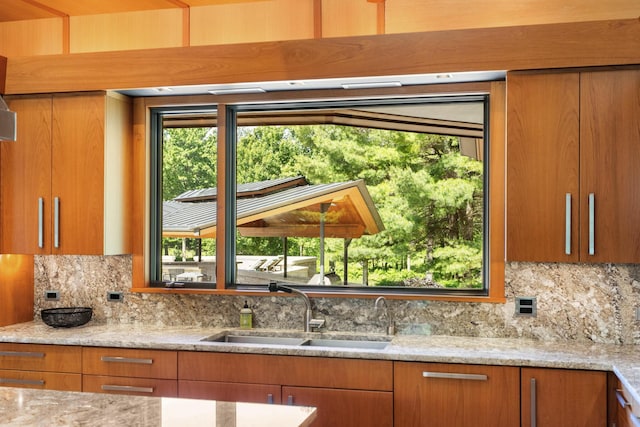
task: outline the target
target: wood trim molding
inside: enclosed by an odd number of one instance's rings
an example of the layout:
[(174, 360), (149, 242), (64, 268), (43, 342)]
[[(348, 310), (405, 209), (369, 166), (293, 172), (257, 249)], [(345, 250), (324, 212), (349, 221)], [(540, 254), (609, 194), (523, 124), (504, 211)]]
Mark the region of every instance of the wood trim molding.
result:
[(202, 46), (9, 58), (7, 66), (6, 94), (22, 94), (119, 89), (163, 86), (327, 78), (426, 73), (557, 68), (636, 64), (640, 63), (640, 21), (636, 19), (618, 20), (413, 33), (208, 46)]
[(0, 56), (0, 95), (6, 94), (5, 93), (6, 72), (7, 66), (7, 58), (3, 56)]

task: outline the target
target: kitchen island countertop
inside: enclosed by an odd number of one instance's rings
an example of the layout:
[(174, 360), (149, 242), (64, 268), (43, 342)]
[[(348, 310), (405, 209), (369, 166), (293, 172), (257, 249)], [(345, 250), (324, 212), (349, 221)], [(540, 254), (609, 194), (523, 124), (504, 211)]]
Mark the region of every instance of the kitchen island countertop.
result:
[(70, 426), (74, 425), (89, 426), (187, 427), (200, 426), (232, 425), (238, 427), (302, 427), (310, 425), (316, 414), (315, 408), (296, 406), (227, 402), (173, 398), (162, 398), (91, 393), (23, 389), (19, 388), (0, 388), (0, 426)]

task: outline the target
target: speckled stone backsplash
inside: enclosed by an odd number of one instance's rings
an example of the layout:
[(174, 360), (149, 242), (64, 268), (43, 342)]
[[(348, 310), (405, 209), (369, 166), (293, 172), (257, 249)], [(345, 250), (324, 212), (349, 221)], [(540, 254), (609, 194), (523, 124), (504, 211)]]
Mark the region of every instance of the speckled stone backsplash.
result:
[[(506, 269), (507, 304), (441, 302), (414, 300), (388, 300), (399, 333), (491, 337), (518, 337), (557, 341), (570, 340), (585, 342), (640, 344), (640, 323), (635, 321), (635, 309), (640, 306), (640, 265), (614, 265), (509, 263)], [(195, 326), (238, 327), (240, 309), (246, 299), (254, 311), (254, 326), (258, 328), (302, 329), (304, 305), (298, 297), (273, 296), (255, 297), (196, 295), (167, 295), (130, 293), (132, 260), (130, 256), (35, 256), (35, 318), (39, 317), (40, 309), (61, 306), (90, 306), (94, 308), (94, 323), (136, 323), (171, 326), (191, 325)], [(314, 317), (325, 318), (327, 330), (359, 332), (384, 332), (386, 322), (375, 313), (372, 299), (343, 299), (313, 298)], [(538, 314), (536, 318), (515, 316), (514, 296), (537, 297)], [(60, 302), (44, 301), (45, 290), (60, 290)], [(107, 291), (124, 292), (123, 302), (107, 302)]]

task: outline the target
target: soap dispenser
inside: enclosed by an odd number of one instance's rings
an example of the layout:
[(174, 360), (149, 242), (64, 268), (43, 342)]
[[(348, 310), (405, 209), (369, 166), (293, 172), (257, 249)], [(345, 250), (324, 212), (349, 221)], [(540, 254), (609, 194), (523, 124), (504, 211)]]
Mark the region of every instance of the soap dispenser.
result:
[(245, 301), (244, 306), (240, 311), (240, 328), (243, 329), (251, 329), (252, 327), (252, 317), (253, 313), (246, 300)]

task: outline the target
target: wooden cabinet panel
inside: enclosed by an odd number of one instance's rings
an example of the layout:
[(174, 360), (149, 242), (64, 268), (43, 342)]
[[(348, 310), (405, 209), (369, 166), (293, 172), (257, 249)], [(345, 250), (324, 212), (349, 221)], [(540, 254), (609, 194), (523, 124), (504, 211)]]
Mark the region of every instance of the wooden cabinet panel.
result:
[(43, 239), (42, 247), (38, 247), (39, 222), (39, 200), (42, 200), (43, 208), (41, 221), (44, 233), (51, 233), (51, 207), (50, 203), (51, 185), (51, 146), (52, 100), (50, 96), (7, 99), (9, 108), (17, 113), (17, 142), (0, 142), (0, 253), (27, 254), (38, 254), (51, 253), (51, 239)]
[(426, 422), (431, 427), (444, 426), (448, 427), (457, 426), (464, 427), (473, 425), (501, 427), (519, 427), (520, 417), (519, 406), (520, 369), (515, 367), (462, 365), (401, 362), (395, 362), (394, 367), (394, 421), (396, 426), (424, 426)]
[(27, 255), (0, 254), (0, 267), (2, 283), (0, 287), (0, 326), (4, 326), (23, 322), (32, 321), (34, 316), (34, 256)]
[[(570, 426), (599, 427), (607, 425), (607, 381), (606, 372), (534, 368), (521, 368), (521, 426), (526, 427), (534, 425), (538, 427), (554, 426)], [(535, 418), (535, 424), (531, 421)]]
[(509, 73), (507, 80), (508, 90), (507, 133), (507, 259), (512, 261), (640, 263), (640, 246), (637, 242), (640, 231), (640, 222), (632, 220), (640, 209), (640, 187), (634, 184), (640, 180), (640, 152), (637, 148), (640, 137), (640, 70), (618, 70), (576, 73), (534, 74)]
[(277, 404), (281, 403), (281, 385), (249, 384), (229, 383), (204, 381), (178, 380), (179, 393), (179, 397), (188, 398), (206, 399), (226, 401), (234, 401), (260, 403), (272, 403)]
[(53, 253), (86, 254), (101, 254), (103, 247), (104, 219), (104, 199), (103, 195), (104, 179), (104, 126), (105, 116), (104, 95), (92, 95), (90, 96), (55, 96), (53, 106), (52, 171), (52, 198), (59, 200), (59, 248), (54, 248)]
[(587, 254), (585, 258), (593, 262), (640, 263), (640, 222), (636, 218), (640, 208), (640, 100), (640, 70), (619, 70), (615, 71), (581, 73), (580, 87), (581, 117), (580, 121), (581, 135), (581, 178), (580, 183), (582, 196), (580, 201), (582, 214), (580, 220), (583, 236), (589, 236), (589, 216), (588, 195), (593, 192), (595, 208), (594, 255), (588, 253), (589, 239), (583, 238), (580, 245), (582, 254)]
[(283, 402), (290, 402), (294, 405), (317, 407), (317, 417), (312, 426), (352, 427), (380, 427), (393, 426), (393, 393), (389, 392), (331, 389), (323, 388), (283, 387), (282, 392)]
[(167, 379), (177, 379), (177, 353), (173, 351), (117, 348), (82, 347), (83, 374), (128, 377)]
[(128, 99), (114, 94), (98, 93), (17, 98), (11, 99), (9, 104), (18, 112), (18, 141), (12, 144), (1, 143), (2, 155), (0, 159), (0, 196), (1, 252), (32, 254), (119, 254), (131, 252), (128, 219), (130, 214), (131, 134), (131, 107)]
[(12, 343), (0, 343), (0, 369), (9, 369), (31, 371), (66, 372), (71, 373), (80, 373), (82, 370), (82, 356), (80, 347), (70, 346), (44, 345)]
[(183, 379), (241, 383), (285, 384), (295, 386), (304, 386), (372, 390), (391, 391), (393, 387), (392, 361), (385, 361), (308, 357), (245, 354), (208, 353), (202, 352), (179, 352), (178, 378)]
[[(579, 133), (579, 74), (574, 73), (558, 74), (509, 74), (507, 81), (507, 224), (506, 242), (507, 259), (511, 261), (578, 261)], [(566, 254), (566, 195), (570, 194), (570, 206), (571, 230), (569, 247), (570, 253)]]
[(56, 390), (69, 391), (82, 391), (82, 374), (76, 373), (39, 372), (37, 371), (3, 370), (0, 370), (0, 386), (27, 388)]
[(82, 375), (82, 391), (87, 392), (149, 396), (168, 397), (178, 397), (178, 385), (176, 380), (168, 380), (152, 378), (137, 378), (108, 376)]

